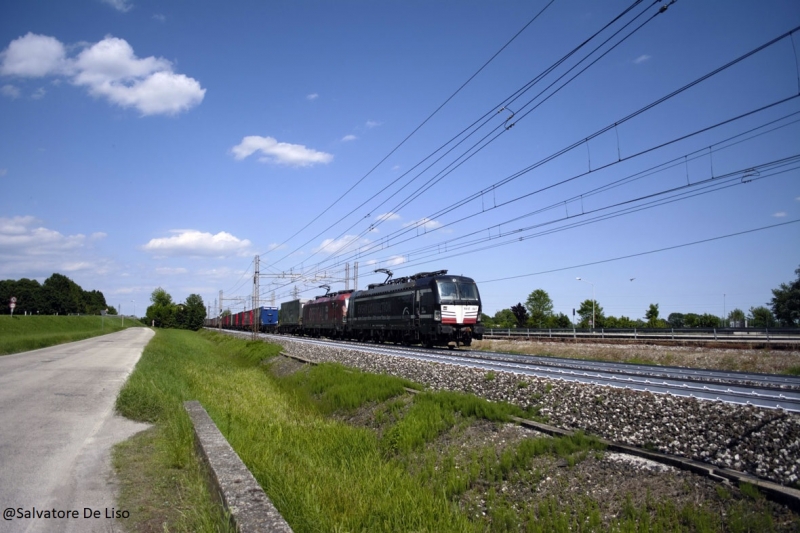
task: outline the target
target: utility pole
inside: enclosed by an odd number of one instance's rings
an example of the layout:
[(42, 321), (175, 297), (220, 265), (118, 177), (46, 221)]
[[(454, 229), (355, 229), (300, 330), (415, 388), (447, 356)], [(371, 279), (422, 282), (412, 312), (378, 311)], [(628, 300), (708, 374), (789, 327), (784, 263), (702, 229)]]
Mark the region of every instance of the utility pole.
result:
[(350, 277), (349, 279), (350, 273), (349, 275), (350, 269), (350, 265), (348, 261), (345, 265), (345, 290), (349, 290), (349, 285)]
[(260, 272), (260, 255), (255, 255), (253, 286), (253, 294), (252, 298), (253, 304), (252, 333), (252, 339), (256, 341), (259, 328), (259, 324), (261, 320), (259, 305), (259, 294), (260, 286), (259, 288)]
[(354, 278), (353, 276), (354, 282), (354, 290), (357, 290), (358, 284), (358, 261), (354, 262)]

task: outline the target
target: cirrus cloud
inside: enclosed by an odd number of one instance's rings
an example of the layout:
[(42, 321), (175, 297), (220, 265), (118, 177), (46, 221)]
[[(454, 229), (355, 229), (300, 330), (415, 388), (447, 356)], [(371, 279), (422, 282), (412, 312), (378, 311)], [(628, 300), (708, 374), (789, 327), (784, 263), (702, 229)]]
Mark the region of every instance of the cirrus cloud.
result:
[(247, 136), (242, 139), (241, 143), (230, 149), (236, 160), (242, 160), (257, 152), (262, 154), (258, 161), (265, 162), (271, 162), (289, 166), (307, 167), (317, 164), (327, 164), (333, 160), (333, 155), (308, 148), (303, 145), (279, 142), (273, 137)]
[(224, 257), (248, 255), (252, 243), (246, 239), (239, 239), (231, 234), (223, 231), (216, 234), (194, 230), (173, 230), (174, 236), (152, 239), (141, 248), (157, 256)]

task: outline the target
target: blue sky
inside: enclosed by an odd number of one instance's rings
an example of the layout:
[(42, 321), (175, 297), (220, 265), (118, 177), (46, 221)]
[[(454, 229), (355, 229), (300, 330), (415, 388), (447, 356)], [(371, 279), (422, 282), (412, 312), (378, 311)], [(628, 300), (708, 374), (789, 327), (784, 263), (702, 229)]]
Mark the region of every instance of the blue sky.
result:
[[(314, 297), (323, 282), (342, 290), (345, 264), (359, 263), (359, 288), (385, 278), (374, 269), (391, 267), (396, 276), (441, 269), (476, 278), (488, 314), (523, 301), (536, 288), (548, 290), (557, 311), (569, 314), (593, 293), (607, 314), (643, 317), (649, 303), (658, 303), (663, 318), (672, 312), (715, 313), (766, 304), (774, 287), (793, 278), (800, 256), (800, 128), (799, 31), (628, 120), (623, 119), (800, 25), (800, 5), (795, 0), (676, 2), (654, 17), (664, 3), (642, 2), (558, 66), (548, 69), (624, 11), (632, 2), (405, 1), (157, 2), (117, 0), (39, 1), (4, 2), (0, 18), (0, 279), (45, 278), (58, 271), (87, 289), (102, 290), (109, 304), (142, 315), (154, 288), (163, 286), (177, 302), (196, 292), (211, 306), (223, 290), (226, 307), (243, 308), (234, 298), (251, 296), (254, 258), (260, 254), (262, 302), (289, 300), (295, 285), (303, 297)], [(599, 262), (784, 223), (779, 227), (615, 261)], [(578, 72), (625, 36), (623, 41), (582, 72)]]

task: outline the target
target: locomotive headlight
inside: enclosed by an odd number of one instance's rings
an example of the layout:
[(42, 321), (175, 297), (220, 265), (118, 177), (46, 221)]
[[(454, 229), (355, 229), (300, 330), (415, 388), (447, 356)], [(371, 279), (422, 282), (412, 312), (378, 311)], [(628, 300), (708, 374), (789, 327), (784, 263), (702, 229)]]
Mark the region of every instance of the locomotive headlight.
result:
[(441, 321), (441, 313), (439, 310), (435, 310), (434, 313), (434, 320), (437, 321)]

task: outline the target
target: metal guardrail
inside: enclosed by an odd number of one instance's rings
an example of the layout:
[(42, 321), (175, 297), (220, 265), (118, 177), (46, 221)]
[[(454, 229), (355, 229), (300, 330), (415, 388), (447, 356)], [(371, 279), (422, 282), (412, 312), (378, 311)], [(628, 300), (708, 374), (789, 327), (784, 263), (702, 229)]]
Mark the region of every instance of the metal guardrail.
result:
[(632, 339), (694, 340), (737, 341), (741, 342), (756, 341), (763, 341), (800, 342), (800, 328), (597, 328), (593, 329), (585, 328), (489, 328), (484, 331), (484, 336), (519, 338), (563, 338), (567, 337), (580, 338), (618, 339), (623, 338)]

